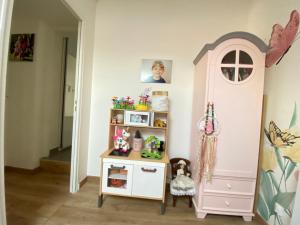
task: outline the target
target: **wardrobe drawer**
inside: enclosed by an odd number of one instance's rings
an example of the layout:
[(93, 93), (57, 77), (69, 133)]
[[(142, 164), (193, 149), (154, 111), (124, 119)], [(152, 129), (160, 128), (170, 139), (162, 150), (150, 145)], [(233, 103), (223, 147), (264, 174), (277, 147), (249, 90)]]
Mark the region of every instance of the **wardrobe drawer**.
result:
[(133, 176), (132, 194), (133, 196), (150, 198), (161, 199), (163, 198), (164, 178), (164, 167), (158, 167), (139, 165), (134, 165)]
[(253, 194), (255, 189), (255, 181), (251, 180), (245, 180), (222, 178), (213, 178), (212, 181), (204, 184), (204, 192), (222, 193), (235, 194)]
[(220, 196), (206, 195), (208, 196), (203, 196), (203, 201), (202, 208), (206, 210), (219, 210), (224, 211), (243, 212), (247, 212), (252, 211), (252, 198), (246, 198), (235, 196), (237, 197), (227, 196)]

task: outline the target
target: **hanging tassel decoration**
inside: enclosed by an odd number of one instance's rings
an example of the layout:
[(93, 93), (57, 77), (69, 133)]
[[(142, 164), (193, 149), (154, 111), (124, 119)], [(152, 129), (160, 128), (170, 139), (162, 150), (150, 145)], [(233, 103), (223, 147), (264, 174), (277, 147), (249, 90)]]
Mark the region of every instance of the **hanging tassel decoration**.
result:
[(201, 137), (201, 152), (200, 169), (199, 174), (200, 172), (200, 183), (203, 178), (205, 178), (207, 182), (210, 182), (212, 177), (213, 171), (215, 164), (216, 159), (217, 141), (217, 133), (215, 129), (216, 128), (215, 123), (214, 104), (212, 103), (208, 103), (207, 106), (206, 114), (205, 119), (205, 124), (204, 131)]
[(215, 165), (216, 153), (217, 138), (215, 136), (211, 136), (203, 135), (202, 138), (201, 154), (200, 171), (200, 182), (204, 177), (208, 183), (209, 182), (210, 182), (212, 177), (212, 173)]

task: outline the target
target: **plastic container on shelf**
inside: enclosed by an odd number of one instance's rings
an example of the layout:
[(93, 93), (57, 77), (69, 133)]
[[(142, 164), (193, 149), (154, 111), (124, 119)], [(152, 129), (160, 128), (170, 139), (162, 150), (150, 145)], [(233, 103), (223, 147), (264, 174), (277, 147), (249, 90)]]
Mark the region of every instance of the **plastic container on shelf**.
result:
[(168, 111), (169, 102), (168, 99), (168, 92), (166, 91), (153, 91), (152, 94), (152, 110), (157, 111)]
[(143, 139), (141, 138), (133, 138), (133, 151), (137, 152), (141, 151), (141, 150), (143, 146)]

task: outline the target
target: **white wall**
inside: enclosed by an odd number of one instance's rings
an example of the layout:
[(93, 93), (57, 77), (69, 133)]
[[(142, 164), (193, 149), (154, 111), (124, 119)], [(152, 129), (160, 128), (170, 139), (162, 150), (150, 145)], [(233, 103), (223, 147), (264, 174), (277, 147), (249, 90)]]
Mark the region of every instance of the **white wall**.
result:
[[(192, 0), (188, 1), (182, 0), (168, 0), (162, 1), (158, 0), (148, 1), (128, 0), (124, 1), (116, 0), (98, 0), (96, 11), (96, 23), (94, 51), (94, 64), (92, 92), (92, 103), (91, 107), (89, 153), (88, 170), (88, 175), (99, 175), (99, 154), (107, 149), (109, 111), (112, 96), (125, 96), (129, 95), (136, 99), (145, 87), (150, 87), (154, 90), (169, 90), (171, 119), (170, 130), (170, 156), (189, 157), (189, 143), (192, 102), (191, 101), (194, 67), (192, 62), (205, 43), (214, 42), (217, 38), (226, 33), (239, 30), (247, 30), (248, 11), (252, 1), (238, 1), (234, 0), (224, 1), (219, 0), (207, 1)], [(149, 85), (139, 83), (141, 60), (144, 58), (157, 58), (173, 60), (173, 66), (172, 83), (164, 85), (158, 84)]]
[(17, 62), (9, 61), (7, 75), (6, 104), (6, 116), (5, 120), (6, 124), (5, 131), (5, 164), (8, 166), (30, 169), (38, 168), (40, 158), (48, 155), (50, 149), (59, 146), (60, 135), (61, 89), (61, 82), (62, 72), (61, 68), (62, 56), (62, 38), (52, 28), (42, 21), (32, 18), (25, 18), (21, 15), (13, 14), (11, 33), (15, 34), (24, 33), (35, 33), (34, 62)]
[[(300, 101), (300, 93), (299, 88), (300, 78), (299, 73), (300, 51), (300, 41), (298, 40), (293, 45), (289, 51), (278, 65), (274, 65), (270, 69), (266, 69), (265, 80), (265, 94), (268, 96), (266, 110), (266, 124), (263, 126), (268, 127), (269, 120), (274, 120), (279, 127), (283, 129), (288, 128), (293, 110), (294, 104), (296, 101), (298, 108), (298, 121), (295, 130), (300, 133), (299, 113)], [(261, 38), (268, 44), (272, 30), (272, 26), (276, 23), (280, 23), (284, 28), (290, 17), (290, 12), (294, 9), (300, 10), (300, 2), (292, 0), (280, 1), (282, 0), (271, 0), (259, 1), (257, 0), (249, 14), (249, 29)], [(300, 198), (299, 187), (295, 202), (295, 210), (293, 213), (294, 216), (292, 225), (300, 224), (300, 220), (299, 216), (300, 210)], [(288, 183), (287, 187), (290, 192), (296, 191), (297, 180), (289, 178), (293, 181)], [(290, 219), (287, 217), (283, 219), (285, 225), (289, 224)], [(272, 218), (268, 221), (270, 225), (273, 224)], [(277, 173), (275, 170), (275, 177)]]
[[(299, 70), (300, 52), (300, 41), (297, 40), (287, 54), (285, 56), (278, 66), (273, 65), (270, 69), (266, 69), (265, 92), (268, 96), (268, 109), (266, 120), (268, 122), (271, 118), (275, 118), (279, 125), (286, 125), (286, 118), (292, 114), (294, 104), (295, 100), (300, 108), (300, 95), (299, 88), (300, 78), (297, 74)], [(280, 1), (282, 0), (266, 0), (264, 1), (256, 1), (252, 9), (249, 14), (249, 29), (255, 34), (268, 43), (272, 32), (272, 27), (275, 23), (279, 23), (284, 27), (288, 21), (290, 16), (290, 12), (294, 9), (300, 10), (300, 2), (292, 0)]]
[[(79, 181), (83, 180), (87, 174), (87, 165), (89, 145), (90, 109), (91, 95), (92, 74), (94, 43), (95, 17), (96, 0), (64, 0), (80, 18), (82, 21), (82, 33), (83, 35), (82, 40), (83, 44), (82, 48), (83, 50), (82, 54), (83, 60), (82, 70), (83, 76), (82, 80), (81, 97), (81, 102), (79, 127), (80, 127), (78, 136), (79, 138), (78, 142), (79, 146), (79, 156), (78, 177)], [(74, 97), (77, 98), (77, 96)]]

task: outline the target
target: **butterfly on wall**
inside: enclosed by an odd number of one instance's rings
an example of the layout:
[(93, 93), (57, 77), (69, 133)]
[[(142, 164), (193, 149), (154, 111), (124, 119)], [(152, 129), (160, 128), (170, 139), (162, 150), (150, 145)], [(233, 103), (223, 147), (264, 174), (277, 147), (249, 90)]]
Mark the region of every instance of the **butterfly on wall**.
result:
[(290, 15), (290, 19), (285, 28), (284, 28), (279, 24), (274, 24), (273, 29), (269, 43), (269, 49), (266, 54), (266, 60), (265, 65), (268, 69), (270, 67), (275, 63), (277, 65), (288, 51), (292, 45), (296, 38), (299, 26), (299, 13), (297, 10), (293, 10)]
[(264, 130), (266, 135), (272, 146), (279, 147), (284, 147), (291, 146), (295, 143), (297, 138), (300, 138), (300, 136), (296, 136), (290, 133), (285, 131), (281, 131), (281, 129), (276, 125), (274, 121), (270, 121), (269, 127), (269, 131), (265, 128)]

